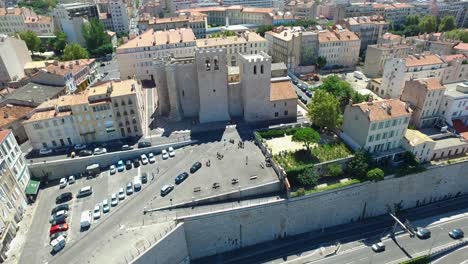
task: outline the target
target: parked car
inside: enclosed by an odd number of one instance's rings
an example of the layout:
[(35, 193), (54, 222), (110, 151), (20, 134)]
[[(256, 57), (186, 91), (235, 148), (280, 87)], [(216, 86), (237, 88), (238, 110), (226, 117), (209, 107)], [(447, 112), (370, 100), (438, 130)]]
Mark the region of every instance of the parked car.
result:
[(67, 193), (63, 193), (56, 197), (56, 204), (58, 204), (66, 202), (72, 199), (73, 197), (72, 193), (70, 192), (65, 192)]
[(103, 213), (105, 213), (109, 212), (110, 208), (110, 206), (108, 200), (109, 199), (105, 199), (104, 201), (103, 199), (102, 206)]
[(126, 169), (129, 170), (132, 168), (132, 161), (131, 160), (127, 160), (125, 164)]
[(68, 236), (68, 232), (66, 231), (62, 231), (60, 232), (55, 233), (51, 235), (50, 234), (50, 239), (51, 241), (55, 239), (60, 236), (62, 236), (66, 238)]
[(202, 164), (201, 163), (197, 161), (197, 162), (194, 163), (190, 169), (190, 173), (194, 173), (202, 167)]
[(419, 227), (417, 229), (416, 235), (421, 239), (426, 239), (430, 238), (431, 234), (431, 233), (428, 229)]
[(175, 157), (175, 151), (173, 147), (169, 147), (168, 149), (169, 157)]
[(51, 226), (49, 233), (51, 235), (55, 233), (68, 230), (68, 224), (64, 223), (65, 224), (59, 224)]
[(87, 196), (92, 194), (93, 190), (91, 186), (86, 186), (82, 188), (78, 191), (77, 196), (78, 197), (82, 197)]
[(174, 188), (175, 187), (171, 184), (168, 184), (164, 185), (161, 189), (161, 196), (165, 196), (171, 192)]
[(117, 170), (118, 172), (122, 172), (125, 168), (124, 164), (122, 160), (119, 160), (117, 164)]
[(147, 182), (148, 177), (147, 179), (147, 174), (145, 171), (143, 174), (142, 172), (141, 178), (141, 182), (144, 184), (148, 183)]
[(65, 178), (61, 178), (60, 181), (59, 188), (65, 188), (67, 185), (67, 179)]
[(156, 161), (156, 159), (153, 153), (150, 153), (149, 152), (148, 157), (150, 163), (155, 163)]
[(293, 79), (292, 82), (293, 84), (297, 85), (298, 83), (297, 79)]
[(133, 164), (134, 168), (136, 168), (140, 166), (140, 162), (138, 158), (134, 158), (136, 159), (133, 159)]
[(68, 215), (68, 212), (64, 210), (61, 210), (50, 216), (49, 222), (54, 225), (58, 224), (65, 223), (66, 219)]
[(115, 165), (111, 165), (110, 168), (110, 174), (114, 174), (118, 171), (117, 170)]
[(43, 148), (39, 150), (39, 154), (41, 155), (45, 155), (50, 154), (54, 151), (53, 150), (48, 148)]
[(111, 197), (111, 206), (117, 206), (118, 204), (118, 198), (116, 194), (112, 194)]
[(61, 250), (65, 247), (66, 241), (64, 236), (61, 235), (51, 241), (50, 245), (52, 246), (52, 252), (57, 252)]
[(63, 210), (68, 211), (69, 211), (69, 205), (67, 204), (59, 204), (59, 205), (52, 209), (51, 214), (51, 215)]
[(96, 204), (93, 211), (93, 218), (96, 219), (100, 218), (101, 214), (101, 206), (98, 204)]
[(182, 173), (177, 176), (176, 175), (175, 182), (177, 184), (179, 184), (183, 182), (189, 175), (187, 172), (184, 172)]
[(125, 193), (124, 188), (120, 188), (118, 193), (118, 197), (120, 201), (121, 200), (125, 199)]
[(464, 233), (461, 229), (457, 228), (452, 230), (448, 233), (451, 238), (456, 239), (460, 239), (464, 237)]
[(138, 144), (138, 148), (144, 148), (149, 147), (151, 146), (151, 142), (145, 141), (140, 142)]
[(166, 150), (164, 148), (162, 151), (162, 159), (164, 160), (169, 158), (169, 156)]
[(133, 186), (132, 182), (128, 182), (126, 186), (126, 194), (129, 195), (133, 194)]
[(68, 178), (68, 184), (72, 184), (75, 183), (75, 177), (72, 175), (71, 174)]
[(74, 149), (77, 150), (82, 150), (86, 148), (87, 146), (84, 144), (78, 144), (74, 146)]
[(86, 210), (81, 213), (80, 224), (80, 226), (81, 230), (85, 230), (90, 227), (92, 220), (92, 214), (91, 210)]
[(101, 155), (107, 153), (107, 149), (105, 148), (95, 148), (93, 154), (96, 155)]
[(371, 246), (373, 251), (376, 252), (380, 252), (385, 251), (385, 245), (381, 242), (377, 242), (379, 243), (376, 243)]
[(145, 154), (141, 154), (141, 162), (143, 165), (147, 165), (149, 162), (149, 161), (146, 155)]
[(79, 156), (82, 157), (89, 156), (93, 155), (93, 152), (89, 150), (82, 150), (79, 152)]
[(131, 150), (134, 148), (128, 145), (123, 145), (121, 149), (123, 151)]

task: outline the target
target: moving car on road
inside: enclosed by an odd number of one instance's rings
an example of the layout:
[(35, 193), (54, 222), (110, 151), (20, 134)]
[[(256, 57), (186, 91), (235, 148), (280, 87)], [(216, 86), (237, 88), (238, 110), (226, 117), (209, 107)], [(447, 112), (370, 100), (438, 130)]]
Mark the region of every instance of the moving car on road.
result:
[(197, 161), (197, 162), (194, 163), (190, 169), (190, 173), (194, 174), (192, 173), (194, 173), (202, 167), (202, 164), (201, 163)]
[(74, 146), (74, 149), (77, 150), (81, 150), (86, 149), (87, 146), (84, 144), (78, 144)]
[(149, 147), (151, 146), (151, 142), (145, 141), (140, 142), (138, 144), (138, 148), (144, 148)]
[(59, 188), (65, 188), (67, 185), (67, 179), (65, 178), (61, 178), (60, 181)]
[(416, 234), (418, 237), (418, 238), (422, 239), (426, 239), (430, 238), (431, 234), (431, 233), (428, 229), (419, 227), (418, 226)]
[(96, 155), (101, 155), (107, 153), (107, 149), (105, 148), (95, 148), (93, 154)]
[(377, 242), (379, 243), (374, 244), (371, 246), (373, 251), (376, 252), (380, 252), (385, 251), (385, 245), (381, 242)]
[(45, 155), (50, 154), (54, 151), (52, 149), (44, 148), (42, 149), (40, 149), (39, 154), (41, 155)]
[(179, 184), (183, 182), (189, 175), (187, 172), (184, 172), (182, 173), (177, 176), (176, 175), (175, 182), (177, 184)]
[(457, 228), (458, 229), (454, 229), (448, 233), (451, 238), (456, 239), (460, 239), (464, 237), (464, 233), (461, 229)]
[(65, 192), (67, 193), (63, 193), (56, 197), (56, 204), (58, 204), (66, 202), (72, 199), (73, 197), (72, 193), (70, 192)]
[(78, 155), (81, 157), (90, 156), (94, 153), (90, 150), (81, 150)]
[(134, 148), (128, 145), (123, 145), (121, 149), (123, 151), (131, 150)]
[(171, 192), (174, 188), (175, 187), (171, 184), (168, 184), (164, 185), (161, 189), (161, 196), (165, 196)]
[(60, 224), (54, 225), (51, 227), (49, 232), (50, 234), (51, 235), (55, 233), (68, 230), (69, 227), (68, 224), (64, 223), (65, 224)]

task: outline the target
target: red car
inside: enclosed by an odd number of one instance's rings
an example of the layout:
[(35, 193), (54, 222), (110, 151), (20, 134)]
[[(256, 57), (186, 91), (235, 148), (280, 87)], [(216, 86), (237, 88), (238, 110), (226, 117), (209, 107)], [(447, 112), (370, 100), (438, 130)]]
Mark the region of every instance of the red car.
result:
[(50, 234), (51, 235), (55, 233), (68, 230), (68, 224), (64, 223), (65, 224), (60, 224), (54, 225), (51, 227), (49, 232)]

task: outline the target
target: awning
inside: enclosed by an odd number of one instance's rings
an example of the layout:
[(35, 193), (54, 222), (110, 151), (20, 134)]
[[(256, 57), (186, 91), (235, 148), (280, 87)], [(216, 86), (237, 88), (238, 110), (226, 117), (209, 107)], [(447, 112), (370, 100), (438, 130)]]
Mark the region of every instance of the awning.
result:
[(40, 184), (40, 181), (30, 180), (25, 190), (26, 195), (36, 195), (38, 192)]

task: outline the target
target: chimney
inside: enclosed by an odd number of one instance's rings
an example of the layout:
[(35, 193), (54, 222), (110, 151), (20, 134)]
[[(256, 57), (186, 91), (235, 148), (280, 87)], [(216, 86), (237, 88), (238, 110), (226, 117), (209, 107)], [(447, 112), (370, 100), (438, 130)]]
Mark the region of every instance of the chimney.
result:
[(7, 119), (9, 116), (7, 112), (4, 112), (4, 116), (3, 114), (4, 119)]
[(65, 65), (61, 64), (60, 67), (61, 69), (65, 69)]
[(391, 115), (392, 114), (391, 109), (392, 111), (392, 106), (390, 105), (388, 105), (386, 109), (388, 114)]
[(81, 64), (80, 63), (79, 60), (76, 60), (75, 63), (77, 65)]
[(411, 105), (407, 102), (405, 102), (405, 109), (408, 113), (409, 112), (410, 106)]
[(56, 60), (54, 60), (53, 63), (53, 65), (58, 66), (59, 64), (60, 63)]

